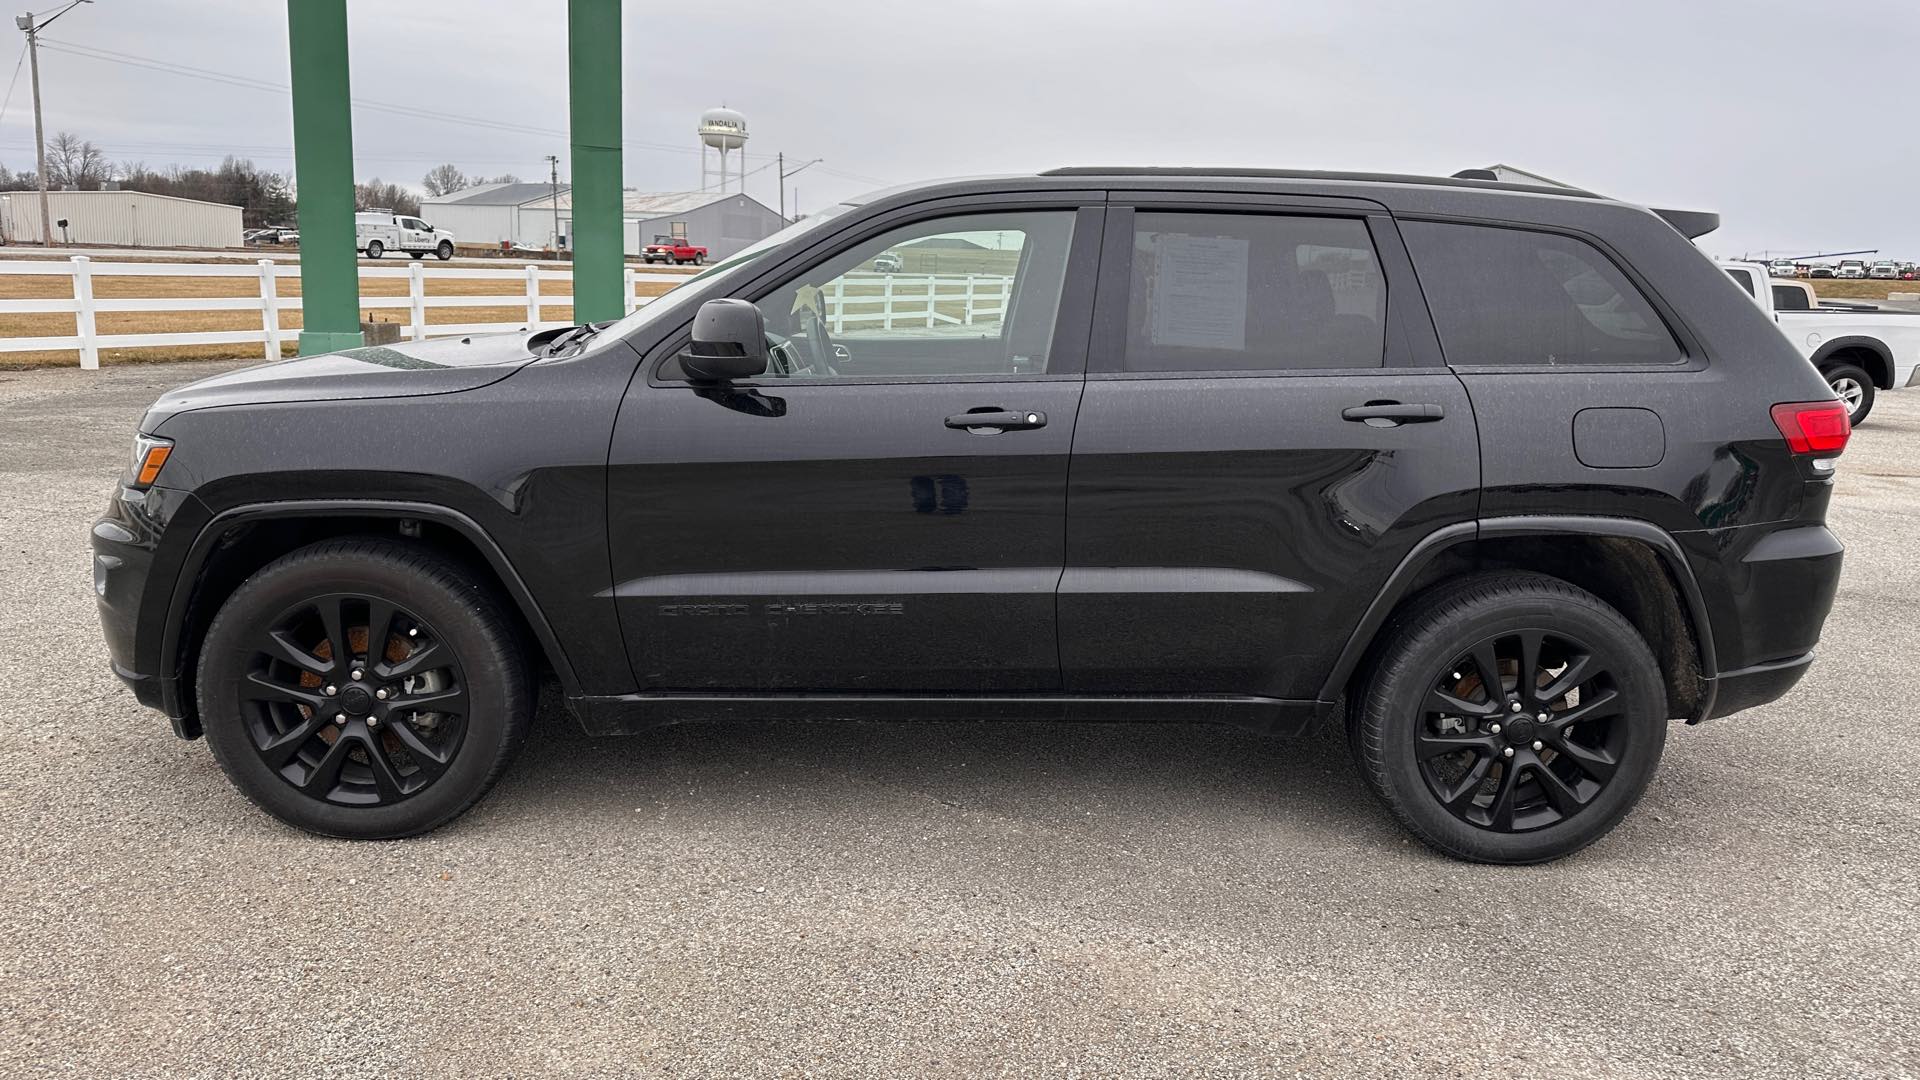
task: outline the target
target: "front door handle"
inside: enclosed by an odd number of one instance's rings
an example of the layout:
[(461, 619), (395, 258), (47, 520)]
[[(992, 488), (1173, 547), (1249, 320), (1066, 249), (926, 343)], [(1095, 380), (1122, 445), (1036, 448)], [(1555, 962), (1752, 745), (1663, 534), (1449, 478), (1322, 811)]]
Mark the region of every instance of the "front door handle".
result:
[(1047, 424), (1047, 415), (1043, 412), (982, 408), (950, 416), (945, 419), (945, 427), (966, 430), (972, 433), (986, 435), (997, 434), (1003, 431), (1041, 428)]
[(1444, 417), (1444, 411), (1441, 405), (1428, 403), (1406, 404), (1395, 402), (1371, 402), (1365, 405), (1344, 408), (1341, 415), (1344, 420), (1354, 422), (1363, 422), (1373, 426), (1391, 427), (1404, 423), (1418, 423), (1438, 421)]

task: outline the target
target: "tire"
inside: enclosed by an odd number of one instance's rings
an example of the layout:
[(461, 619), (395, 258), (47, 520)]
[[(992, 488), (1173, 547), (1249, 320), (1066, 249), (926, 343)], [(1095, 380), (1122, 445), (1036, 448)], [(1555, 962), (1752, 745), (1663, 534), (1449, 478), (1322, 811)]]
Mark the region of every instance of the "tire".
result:
[(1851, 364), (1841, 363), (1824, 367), (1821, 372), (1829, 386), (1850, 410), (1850, 422), (1856, 427), (1867, 418), (1874, 404), (1876, 389), (1871, 377), (1861, 368)]
[[(222, 606), (204, 637), (196, 676), (199, 713), (212, 754), (231, 780), (257, 806), (290, 825), (321, 835), (359, 839), (392, 839), (428, 832), (465, 812), (487, 792), (519, 750), (529, 726), (535, 696), (523, 646), (503, 602), (449, 560), (429, 550), (378, 538), (327, 540), (283, 556), (247, 580)], [(374, 602), (391, 606), (390, 632), (375, 664), (362, 654), (335, 666), (333, 656), (367, 651)], [(331, 630), (321, 609), (335, 611)], [(409, 706), (440, 705), (439, 712)]]
[(412, 250), (407, 253), (409, 257), (415, 260), (423, 260), (428, 252), (417, 250)]
[(384, 253), (384, 246), (382, 242), (377, 241), (370, 241), (365, 250), (367, 257), (371, 259), (380, 259)]
[[(1526, 865), (1556, 859), (1580, 850), (1606, 834), (1637, 805), (1662, 756), (1669, 718), (1663, 676), (1644, 640), (1623, 616), (1593, 595), (1556, 578), (1527, 571), (1472, 574), (1429, 591), (1392, 620), (1356, 694), (1349, 721), (1350, 744), (1365, 782), (1399, 822), (1422, 842), (1447, 855), (1473, 862)], [(1489, 645), (1494, 669), (1514, 681), (1491, 696), (1478, 659)], [(1519, 677), (1530, 639), (1536, 661), (1525, 689)], [(1571, 661), (1585, 653), (1577, 672)], [(1570, 672), (1579, 682), (1563, 686)], [(1556, 661), (1570, 666), (1554, 674)]]
[(436, 246), (435, 253), (438, 259), (442, 261), (446, 261), (451, 259), (454, 253), (453, 245), (448, 241), (442, 241)]
[(692, 258), (691, 262), (696, 266), (703, 265), (704, 259), (704, 255), (696, 253)]

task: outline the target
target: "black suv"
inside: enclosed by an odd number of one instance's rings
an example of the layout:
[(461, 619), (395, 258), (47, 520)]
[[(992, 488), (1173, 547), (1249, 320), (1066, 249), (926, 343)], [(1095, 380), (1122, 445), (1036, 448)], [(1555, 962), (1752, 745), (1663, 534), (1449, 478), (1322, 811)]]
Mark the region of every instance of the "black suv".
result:
[(238, 370), (165, 394), (143, 419), (130, 471), (93, 534), (95, 585), (115, 670), (185, 738), (203, 733), (232, 781), (269, 813), (316, 833), (378, 839), (432, 830), (472, 805), (507, 766), (528, 729), (538, 677), (549, 672), (590, 733), (711, 718), (828, 717), (1221, 720), (1283, 734), (1342, 721), (1366, 783), (1420, 839), (1459, 858), (1514, 863), (1553, 859), (1595, 841), (1631, 810), (1659, 762), (1670, 717), (1697, 722), (1777, 699), (1805, 672), (1837, 584), (1842, 547), (1823, 524), (1847, 417), (1818, 374), (1686, 236), (1712, 227), (1712, 215), (1645, 210), (1581, 192), (1470, 179), (1288, 172), (1069, 169), (897, 189), (817, 215), (723, 262), (617, 323), (357, 350)]

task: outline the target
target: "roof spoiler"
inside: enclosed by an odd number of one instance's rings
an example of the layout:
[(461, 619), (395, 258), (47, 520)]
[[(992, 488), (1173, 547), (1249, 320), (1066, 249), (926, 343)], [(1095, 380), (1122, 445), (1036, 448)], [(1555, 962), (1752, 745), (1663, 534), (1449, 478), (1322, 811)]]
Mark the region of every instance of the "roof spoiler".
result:
[(1651, 212), (1665, 221), (1691, 241), (1714, 231), (1719, 227), (1721, 222), (1720, 215), (1713, 212), (1650, 208)]

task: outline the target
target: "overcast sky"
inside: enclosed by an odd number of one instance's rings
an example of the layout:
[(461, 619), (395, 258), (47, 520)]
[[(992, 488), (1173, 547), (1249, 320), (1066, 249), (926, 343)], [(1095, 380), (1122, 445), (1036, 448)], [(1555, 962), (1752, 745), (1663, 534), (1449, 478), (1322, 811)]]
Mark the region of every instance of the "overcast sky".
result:
[[(1906, 95), (1876, 92), (1910, 76), (1920, 58), (1920, 3), (1639, 1), (1277, 3), (1272, 0), (933, 2), (635, 2), (625, 14), (626, 183), (663, 192), (699, 187), (694, 125), (701, 109), (724, 102), (748, 117), (750, 171), (784, 150), (789, 160), (826, 159), (788, 183), (805, 210), (883, 183), (1070, 164), (1211, 164), (1445, 173), (1501, 161), (1638, 203), (1721, 211), (1725, 225), (1706, 245), (1718, 252), (1879, 248), (1887, 255), (1920, 259), (1920, 144)], [(95, 0), (48, 29), (41, 64), (49, 133), (67, 129), (98, 142), (114, 160), (206, 166), (231, 152), (290, 172), (291, 118), (287, 82), (286, 8), (276, 0)], [(349, 0), (355, 97), (550, 132), (546, 135), (356, 108), (356, 174), (417, 185), (428, 167), (450, 160), (469, 172), (544, 179), (546, 154), (568, 154), (564, 0)], [(24, 67), (0, 123), (0, 163), (33, 168), (31, 105)], [(748, 177), (748, 193), (776, 203), (772, 168)], [(122, 54), (114, 61), (53, 51), (63, 43)], [(200, 78), (136, 65), (152, 62), (193, 69)]]

